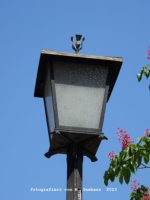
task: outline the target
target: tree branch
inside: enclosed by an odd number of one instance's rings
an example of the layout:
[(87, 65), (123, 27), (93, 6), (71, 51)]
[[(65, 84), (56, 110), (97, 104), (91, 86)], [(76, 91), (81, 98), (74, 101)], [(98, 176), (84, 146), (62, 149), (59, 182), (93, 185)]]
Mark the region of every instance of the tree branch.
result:
[(150, 168), (150, 166), (147, 166), (141, 163), (141, 165), (145, 166), (143, 167), (138, 167), (138, 169)]

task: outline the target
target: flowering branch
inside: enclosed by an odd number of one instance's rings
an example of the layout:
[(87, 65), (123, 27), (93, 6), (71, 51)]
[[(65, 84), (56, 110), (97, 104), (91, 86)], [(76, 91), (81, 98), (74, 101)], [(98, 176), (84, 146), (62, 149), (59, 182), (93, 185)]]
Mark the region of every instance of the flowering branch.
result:
[[(135, 170), (145, 168), (150, 168), (150, 167), (145, 165), (141, 163), (143, 158), (146, 165), (149, 161), (150, 153), (150, 148), (149, 150), (150, 144), (150, 132), (148, 128), (144, 133), (144, 137), (138, 137), (137, 140), (137, 144), (135, 145), (128, 134), (127, 134), (125, 129), (122, 129), (118, 128), (118, 130), (117, 134), (119, 138), (118, 140), (122, 147), (122, 151), (118, 154), (114, 155), (114, 151), (112, 151), (107, 155), (111, 158), (109, 159), (111, 162), (109, 168), (105, 173), (103, 177), (104, 183), (107, 187), (108, 183), (108, 180), (114, 181), (115, 177), (118, 177), (120, 183), (122, 184), (123, 182), (123, 177), (127, 184), (129, 183), (131, 175), (131, 173), (135, 174)], [(140, 165), (144, 165), (144, 167), (140, 167)]]
[(131, 192), (130, 196), (131, 197), (130, 200), (136, 199), (134, 200), (150, 200), (150, 188), (144, 187), (146, 186), (141, 185), (141, 187), (139, 186), (139, 182), (138, 184), (136, 179), (133, 180), (135, 181), (131, 181), (132, 185), (131, 183), (132, 194)]

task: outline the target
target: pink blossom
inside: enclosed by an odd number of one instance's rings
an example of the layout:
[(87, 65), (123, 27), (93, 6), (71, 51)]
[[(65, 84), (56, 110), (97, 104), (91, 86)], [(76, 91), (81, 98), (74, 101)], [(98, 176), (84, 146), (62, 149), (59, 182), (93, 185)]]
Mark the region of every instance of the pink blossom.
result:
[(131, 143), (135, 142), (133, 141), (131, 141), (131, 139), (129, 135), (127, 134), (125, 129), (123, 128), (124, 129), (119, 129), (119, 132), (118, 130), (117, 134), (119, 138), (118, 138), (120, 145), (121, 143), (122, 149), (122, 150), (126, 149), (130, 144)]
[(149, 136), (150, 132), (150, 130), (148, 129), (144, 132), (144, 136), (147, 137)]
[(113, 150), (109, 152), (108, 157), (110, 157), (109, 161), (113, 160), (115, 157), (114, 151)]
[(140, 187), (139, 184), (139, 182), (138, 184), (136, 179), (133, 179), (135, 180), (130, 182), (132, 183), (131, 186), (132, 192), (136, 192), (136, 190)]
[[(150, 60), (149, 54), (150, 56), (150, 51), (149, 49), (148, 52), (146, 55), (148, 56), (147, 59)], [(150, 49), (150, 47), (148, 48)]]

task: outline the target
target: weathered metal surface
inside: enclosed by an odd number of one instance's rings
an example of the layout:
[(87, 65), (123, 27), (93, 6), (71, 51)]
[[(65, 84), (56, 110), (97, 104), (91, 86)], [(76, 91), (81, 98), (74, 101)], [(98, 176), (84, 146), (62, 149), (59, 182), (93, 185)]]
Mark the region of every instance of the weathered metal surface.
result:
[(107, 60), (114, 61), (123, 62), (123, 58), (121, 57), (111, 57), (97, 56), (90, 55), (78, 54), (69, 53), (61, 52), (54, 51), (50, 50), (42, 49), (41, 52), (41, 54), (46, 54), (57, 55), (64, 56), (75, 57), (94, 59)]

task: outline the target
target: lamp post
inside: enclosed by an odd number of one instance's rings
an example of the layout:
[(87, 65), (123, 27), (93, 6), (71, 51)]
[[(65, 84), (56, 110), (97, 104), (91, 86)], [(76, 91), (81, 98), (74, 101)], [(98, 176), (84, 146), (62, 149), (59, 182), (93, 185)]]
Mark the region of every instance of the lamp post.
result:
[[(50, 146), (49, 151), (44, 155), (48, 158), (56, 154), (67, 154), (67, 188), (72, 191), (67, 191), (67, 200), (73, 200), (82, 199), (82, 170), (83, 156), (87, 156), (93, 162), (97, 161), (96, 153), (100, 144), (103, 139), (107, 139), (102, 132), (103, 121), (105, 112), (106, 104), (109, 99), (118, 75), (122, 64), (122, 58), (114, 57), (105, 57), (85, 55), (79, 55), (78, 53), (83, 45), (83, 38), (82, 41), (81, 48), (79, 42), (74, 42), (72, 38), (74, 50), (78, 52), (76, 54), (59, 52), (42, 49), (40, 58), (37, 76), (34, 94), (35, 97), (43, 98), (44, 102), (47, 123)], [(79, 39), (80, 40), (82, 36), (80, 35), (76, 35)]]

